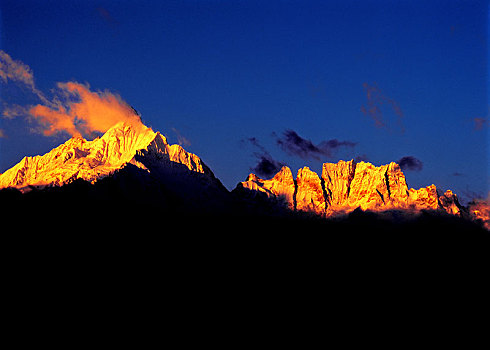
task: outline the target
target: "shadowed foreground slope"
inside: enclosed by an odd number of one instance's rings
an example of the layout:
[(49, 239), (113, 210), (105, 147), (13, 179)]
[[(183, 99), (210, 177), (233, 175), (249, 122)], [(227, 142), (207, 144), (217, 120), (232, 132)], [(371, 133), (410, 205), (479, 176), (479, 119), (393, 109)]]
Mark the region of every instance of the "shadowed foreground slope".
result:
[(235, 313), (257, 313), (253, 317), (271, 309), (279, 316), (290, 312), (293, 305), (315, 311), (323, 306), (331, 317), (332, 308), (340, 308), (339, 317), (348, 318), (355, 312), (378, 315), (383, 304), (391, 310), (395, 304), (412, 311), (427, 302), (433, 311), (437, 304), (442, 313), (455, 312), (454, 298), (466, 293), (473, 300), (475, 293), (482, 293), (487, 277), (489, 234), (477, 224), (452, 215), (426, 211), (414, 217), (398, 211), (373, 213), (356, 210), (343, 217), (328, 219), (306, 213), (276, 210), (267, 212), (249, 208), (249, 201), (241, 201), (230, 194), (224, 207), (213, 207), (195, 197), (182, 198), (174, 187), (152, 182), (150, 174), (136, 167), (125, 168), (93, 184), (80, 180), (67, 185), (22, 193), (11, 188), (0, 191), (3, 242), (6, 251), (7, 273), (13, 276), (8, 288), (34, 309), (44, 303), (35, 299), (38, 295), (44, 300), (66, 298), (66, 305), (76, 304), (88, 310), (99, 304), (105, 310), (112, 305), (114, 315), (127, 312), (128, 300), (153, 312), (155, 305), (163, 305), (166, 311), (175, 307), (177, 319), (195, 314), (204, 321), (220, 307)]
[(155, 181), (151, 174), (129, 164), (111, 176), (102, 179), (93, 184), (83, 180), (78, 180), (60, 187), (51, 187), (36, 189), (23, 193), (15, 189), (4, 189), (0, 191), (0, 211), (4, 230), (8, 230), (9, 225), (35, 229), (40, 235), (43, 228), (57, 232), (100, 232), (104, 234), (128, 234), (152, 232), (161, 235), (175, 235), (186, 232), (207, 235), (219, 232), (239, 237), (245, 234), (277, 237), (284, 235), (313, 236), (328, 240), (336, 240), (348, 235), (362, 238), (383, 236), (393, 238), (416, 240), (446, 239), (452, 236), (465, 240), (485, 238), (489, 235), (480, 222), (471, 221), (439, 211), (425, 210), (414, 213), (398, 210), (375, 212), (356, 210), (342, 216), (326, 218), (299, 211), (292, 211), (265, 198), (255, 198), (252, 205), (249, 199), (216, 189), (205, 191), (195, 181), (174, 183)]

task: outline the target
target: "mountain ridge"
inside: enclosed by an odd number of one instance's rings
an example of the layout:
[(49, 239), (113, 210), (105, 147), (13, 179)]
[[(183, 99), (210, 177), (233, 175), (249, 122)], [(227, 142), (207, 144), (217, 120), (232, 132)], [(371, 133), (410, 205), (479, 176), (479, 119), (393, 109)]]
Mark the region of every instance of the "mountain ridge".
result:
[(239, 183), (234, 191), (241, 192), (245, 191), (260, 192), (272, 200), (285, 201), (288, 208), (295, 210), (314, 213), (321, 216), (328, 217), (351, 212), (356, 209), (376, 211), (397, 210), (415, 211), (422, 210), (443, 210), (449, 214), (462, 216), (465, 208), (459, 203), (458, 197), (449, 189), (443, 194), (439, 194), (436, 186), (432, 185), (418, 189), (408, 188), (405, 177), (399, 165), (394, 162), (377, 167), (370, 163), (341, 160), (337, 163), (323, 163), (321, 178), (307, 167), (299, 168), (296, 179), (293, 178), (291, 170), (285, 165), (271, 180), (264, 180), (252, 173), (247, 177), (246, 181)]
[(140, 160), (146, 157), (155, 160), (163, 160), (183, 164), (191, 171), (206, 174), (212, 174), (211, 170), (203, 163), (199, 157), (186, 151), (180, 145), (169, 145), (165, 137), (142, 124), (138, 125), (121, 122), (116, 124), (108, 130), (102, 136), (90, 141), (78, 136), (72, 137), (62, 144), (43, 155), (25, 157), (18, 163), (0, 175), (0, 188), (14, 187), (24, 192), (32, 187), (61, 186), (77, 179), (82, 179), (92, 183), (104, 177), (108, 176), (128, 163), (132, 164), (144, 170), (149, 170)]
[[(299, 169), (295, 179), (289, 167), (285, 166), (271, 179), (262, 179), (253, 173), (229, 192), (205, 163), (196, 155), (187, 151), (178, 144), (170, 145), (165, 136), (140, 123), (119, 122), (109, 129), (101, 136), (89, 142), (81, 137), (73, 137), (45, 154), (32, 157), (25, 157), (18, 163), (0, 175), (0, 189), (14, 189), (25, 192), (66, 186), (74, 182), (86, 181), (91, 186), (103, 180), (105, 185), (96, 188), (108, 188), (108, 181), (120, 182), (118, 191), (128, 191), (141, 202), (146, 195), (154, 205), (164, 208), (178, 207), (183, 212), (188, 211), (208, 213), (215, 211), (226, 213), (239, 212), (263, 215), (287, 215), (295, 213), (324, 218), (336, 217), (353, 213), (358, 209), (372, 212), (403, 211), (408, 214), (428, 210), (465, 218), (482, 220), (489, 227), (490, 212), (481, 202), (476, 211), (461, 205), (456, 194), (449, 190), (440, 194), (435, 185), (414, 189), (407, 186), (405, 176), (397, 162), (376, 166), (370, 163), (340, 160), (336, 163), (324, 163), (320, 175), (306, 167)], [(142, 190), (142, 195), (135, 193), (131, 186)]]

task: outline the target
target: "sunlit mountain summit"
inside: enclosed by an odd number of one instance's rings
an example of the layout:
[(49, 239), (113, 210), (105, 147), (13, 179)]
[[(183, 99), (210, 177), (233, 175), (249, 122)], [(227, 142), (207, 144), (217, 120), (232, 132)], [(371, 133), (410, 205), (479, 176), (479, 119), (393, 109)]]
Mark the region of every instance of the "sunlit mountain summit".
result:
[(0, 175), (0, 188), (12, 187), (25, 191), (34, 187), (53, 186), (60, 186), (71, 182), (77, 179), (81, 179), (92, 183), (119, 170), (130, 164), (144, 170), (149, 171), (147, 165), (159, 162), (164, 163), (169, 166), (173, 163), (181, 164), (193, 172), (214, 176), (208, 167), (203, 163), (199, 157), (186, 151), (178, 144), (169, 145), (165, 137), (142, 124), (137, 125), (121, 122), (113, 126), (101, 137), (90, 141), (78, 136), (71, 138), (61, 145), (41, 156), (25, 157), (17, 164)]
[(258, 193), (275, 200), (283, 199), (286, 206), (294, 210), (314, 213), (323, 216), (330, 216), (353, 211), (357, 208), (373, 211), (400, 210), (414, 211), (421, 210), (442, 210), (455, 215), (462, 215), (464, 209), (459, 202), (457, 196), (449, 190), (439, 196), (436, 186), (432, 185), (416, 190), (412, 188), (408, 188), (404, 174), (397, 163), (393, 162), (389, 164), (377, 167), (370, 163), (352, 161), (333, 163), (324, 163), (321, 178), (307, 167), (298, 170), (295, 180), (291, 171), (286, 165), (270, 180), (261, 179), (254, 174), (250, 174), (246, 181), (239, 183), (235, 191)]

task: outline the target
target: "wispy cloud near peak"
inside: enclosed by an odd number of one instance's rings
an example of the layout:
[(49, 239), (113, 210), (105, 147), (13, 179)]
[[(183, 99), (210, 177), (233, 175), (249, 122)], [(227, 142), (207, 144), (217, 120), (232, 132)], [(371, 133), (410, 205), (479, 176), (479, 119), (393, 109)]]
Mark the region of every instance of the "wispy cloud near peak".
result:
[(90, 135), (94, 132), (104, 132), (121, 120), (136, 125), (141, 125), (140, 118), (133, 108), (128, 104), (117, 94), (106, 91), (91, 91), (90, 86), (76, 82), (57, 83), (57, 88), (54, 92), (54, 97), (50, 100), (35, 86), (33, 73), (29, 66), (20, 61), (14, 60), (6, 53), (0, 50), (0, 81), (6, 84), (13, 82), (22, 85), (38, 97), (41, 103), (34, 106), (4, 105), (2, 116), (9, 119), (22, 116), (36, 120), (40, 125), (41, 132), (48, 137), (64, 131), (73, 136), (78, 136), (84, 134)]
[(130, 106), (119, 95), (106, 91), (99, 91), (95, 92), (91, 91), (88, 84), (82, 84), (75, 82), (68, 82), (66, 83), (58, 83), (59, 95), (66, 98), (61, 103), (59, 98), (56, 103), (52, 102), (52, 106), (37, 105), (29, 109), (30, 115), (37, 119), (45, 126), (44, 133), (47, 137), (63, 130), (73, 136), (95, 132), (104, 132), (118, 122), (122, 121), (134, 124), (141, 124), (140, 118)]
[(32, 71), (30, 67), (22, 62), (21, 61), (12, 59), (10, 55), (0, 49), (0, 78), (4, 83), (13, 82), (21, 84), (29, 90), (40, 99), (43, 103), (48, 104), (49, 102), (41, 91), (36, 88), (34, 81), (34, 76)]
[(383, 106), (389, 106), (391, 110), (396, 116), (396, 124), (402, 134), (405, 130), (403, 123), (404, 114), (399, 105), (395, 100), (383, 93), (375, 82), (371, 85), (364, 81), (363, 85), (366, 95), (367, 101), (366, 105), (361, 105), (361, 112), (373, 120), (377, 128), (384, 128), (391, 131), (393, 129), (386, 120), (386, 114), (387, 110)]

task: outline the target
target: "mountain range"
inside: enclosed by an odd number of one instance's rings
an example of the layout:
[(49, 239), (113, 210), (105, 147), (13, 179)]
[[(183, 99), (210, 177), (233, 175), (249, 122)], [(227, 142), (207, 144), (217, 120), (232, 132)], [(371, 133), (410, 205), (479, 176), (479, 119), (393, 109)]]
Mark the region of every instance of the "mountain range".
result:
[(81, 137), (73, 137), (44, 155), (24, 158), (17, 164), (0, 175), (0, 201), (4, 207), (12, 207), (17, 203), (21, 211), (28, 207), (33, 210), (41, 210), (42, 202), (49, 206), (66, 205), (74, 210), (78, 203), (84, 203), (83, 208), (124, 208), (129, 212), (134, 208), (152, 207), (155, 213), (191, 213), (233, 216), (250, 215), (264, 217), (295, 217), (320, 219), (329, 218), (343, 218), (362, 213), (397, 213), (403, 217), (428, 212), (482, 223), (489, 226), (488, 207), (464, 207), (459, 203), (457, 195), (449, 190), (440, 194), (435, 184), (419, 189), (408, 188), (405, 177), (399, 165), (393, 162), (387, 165), (377, 166), (367, 162), (343, 161), (336, 163), (324, 163), (321, 176), (306, 167), (299, 169), (295, 179), (289, 167), (284, 166), (272, 179), (262, 179), (252, 173), (232, 191), (228, 191), (205, 163), (198, 156), (187, 151), (178, 144), (170, 145), (164, 136), (140, 123), (119, 122), (93, 141), (88, 141)]

